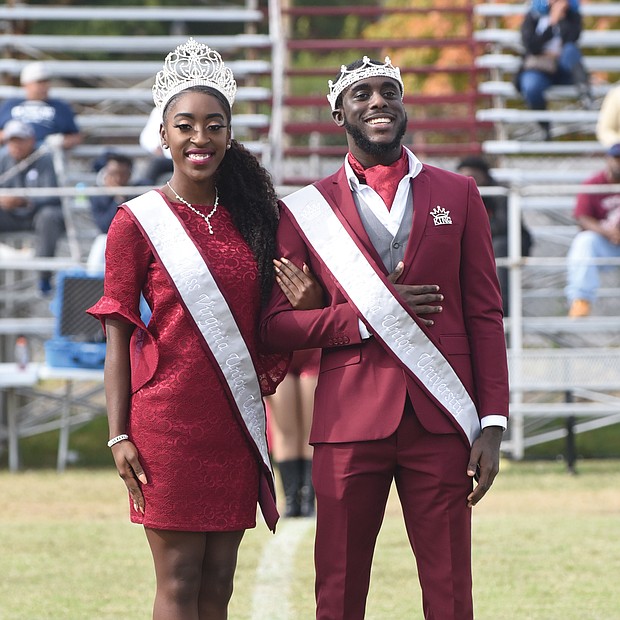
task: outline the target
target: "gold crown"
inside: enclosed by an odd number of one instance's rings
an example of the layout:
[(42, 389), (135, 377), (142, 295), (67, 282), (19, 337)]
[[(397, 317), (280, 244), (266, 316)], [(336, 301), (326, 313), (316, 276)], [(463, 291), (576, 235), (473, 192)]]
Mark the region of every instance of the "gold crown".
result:
[(172, 97), (183, 90), (195, 86), (208, 86), (222, 93), (232, 107), (237, 89), (236, 83), (231, 69), (225, 66), (219, 53), (206, 45), (198, 43), (191, 36), (184, 45), (180, 45), (166, 56), (162, 70), (157, 73), (152, 91), (155, 104), (161, 111)]
[(333, 111), (336, 107), (336, 102), (339, 96), (346, 88), (359, 81), (368, 78), (379, 76), (389, 77), (395, 80), (399, 83), (401, 91), (401, 99), (404, 93), (404, 85), (402, 81), (399, 68), (392, 65), (390, 58), (386, 56), (383, 64), (374, 64), (368, 56), (364, 56), (362, 60), (363, 65), (353, 70), (347, 70), (346, 66), (342, 64), (340, 75), (335, 83), (331, 80), (328, 81), (329, 91), (327, 98)]

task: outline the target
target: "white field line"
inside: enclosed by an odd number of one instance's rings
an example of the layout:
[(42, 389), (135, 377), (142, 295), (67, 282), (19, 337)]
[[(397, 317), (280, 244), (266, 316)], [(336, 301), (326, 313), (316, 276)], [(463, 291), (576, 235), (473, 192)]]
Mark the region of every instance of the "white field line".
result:
[(314, 527), (314, 519), (308, 518), (293, 518), (280, 521), (276, 532), (265, 546), (257, 571), (256, 580), (253, 596), (251, 620), (291, 620), (290, 593), (293, 575), (293, 568), (295, 553), (300, 542), (309, 530)]

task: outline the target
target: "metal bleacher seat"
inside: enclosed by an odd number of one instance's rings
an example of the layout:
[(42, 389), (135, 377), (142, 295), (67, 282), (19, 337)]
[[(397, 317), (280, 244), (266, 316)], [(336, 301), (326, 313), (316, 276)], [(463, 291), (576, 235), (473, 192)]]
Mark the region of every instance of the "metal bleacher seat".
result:
[[(2, 34), (0, 38), (0, 47), (17, 49), (23, 52), (34, 49), (44, 52), (91, 52), (124, 53), (133, 50), (138, 50), (142, 53), (159, 53), (163, 50), (170, 50), (186, 41), (187, 36), (182, 35), (150, 36), (146, 35), (122, 36), (105, 35), (91, 36), (87, 35), (62, 38), (54, 35), (24, 35)], [(271, 41), (270, 36), (257, 34), (239, 34), (231, 36), (209, 36), (209, 43), (216, 49), (223, 52), (240, 49), (257, 49), (270, 47)]]
[[(509, 99), (515, 99), (521, 97), (513, 83), (501, 80), (490, 80), (479, 83), (478, 90), (480, 94), (491, 96), (497, 96)], [(554, 100), (575, 99), (575, 88), (572, 86), (552, 86), (546, 93), (547, 100)], [(592, 94), (594, 98), (602, 98), (610, 89), (613, 86), (609, 84), (592, 84)]]
[[(144, 159), (148, 155), (137, 147), (138, 135), (152, 106), (151, 86), (154, 75), (161, 67), (163, 55), (185, 41), (194, 28), (210, 34), (195, 34), (227, 56), (227, 63), (234, 72), (239, 86), (234, 124), (237, 138), (248, 142), (251, 149), (260, 156), (269, 153), (270, 146), (265, 138), (269, 131), (270, 80), (272, 71), (271, 50), (274, 42), (266, 14), (251, 0), (240, 0), (215, 6), (97, 6), (52, 6), (12, 4), (0, 7), (0, 19), (5, 25), (0, 36), (0, 50), (10, 50), (0, 61), (0, 72), (12, 78), (13, 84), (0, 85), (0, 99), (14, 96), (22, 91), (16, 84), (23, 65), (33, 60), (44, 60), (53, 80), (50, 95), (70, 102), (76, 110), (80, 127), (86, 137), (82, 146), (70, 153), (71, 167), (84, 169), (80, 162), (105, 150), (123, 150), (126, 145), (132, 156)], [(29, 26), (41, 21), (65, 22), (75, 24), (97, 22), (153, 23), (158, 25), (160, 34), (108, 35), (84, 27), (82, 35), (74, 26), (70, 36), (46, 33)], [(167, 25), (168, 33), (162, 34), (161, 24)]]
[[(52, 87), (49, 96), (63, 99), (72, 103), (97, 104), (107, 101), (113, 101), (120, 104), (134, 103), (139, 102), (152, 105), (152, 93), (150, 88), (135, 87), (129, 88), (114, 88), (98, 87), (94, 88), (64, 87)], [(237, 91), (236, 102), (253, 101), (268, 101), (270, 97), (270, 89), (263, 87), (242, 87)], [(0, 86), (0, 99), (20, 96), (23, 92), (19, 87), (9, 86)]]
[(598, 141), (571, 141), (551, 142), (512, 140), (488, 140), (483, 143), (483, 151), (490, 155), (501, 154), (499, 155), (531, 154), (544, 155), (573, 154), (577, 152), (590, 155), (602, 155), (605, 149)]
[(595, 123), (598, 117), (598, 110), (592, 110), (575, 109), (559, 110), (526, 110), (511, 108), (494, 108), (486, 110), (480, 110), (476, 117), (482, 121), (487, 121), (509, 123), (518, 123), (540, 121), (551, 121), (590, 124)]
[[(478, 42), (485, 43), (498, 44), (505, 48), (520, 52), (522, 49), (520, 31), (497, 28), (486, 28), (475, 33), (474, 37)], [(593, 48), (610, 47), (620, 47), (620, 30), (584, 30), (579, 40), (580, 47), (585, 50)]]
[[(506, 73), (515, 73), (519, 68), (521, 61), (520, 56), (515, 54), (497, 53), (487, 53), (476, 58), (476, 66), (481, 69), (496, 69)], [(591, 71), (597, 71), (612, 72), (617, 71), (620, 64), (620, 56), (616, 55), (606, 56), (592, 56), (584, 55), (584, 63), (587, 69)]]
[[(478, 4), (474, 8), (476, 15), (486, 18), (498, 18), (519, 15), (524, 15), (528, 7), (528, 3), (512, 3), (491, 2)], [(584, 17), (620, 17), (620, 4), (613, 2), (599, 2), (595, 3), (581, 3), (580, 10)]]
[(250, 23), (262, 21), (264, 17), (261, 11), (244, 5), (237, 5), (206, 7), (197, 6), (176, 7), (132, 6), (113, 5), (96, 7), (92, 6), (55, 6), (10, 4), (0, 7), (0, 19), (14, 20), (19, 21), (25, 20), (72, 21), (84, 20), (117, 21), (135, 20), (141, 22), (156, 20), (175, 22), (202, 22), (206, 21), (227, 23), (234, 22)]

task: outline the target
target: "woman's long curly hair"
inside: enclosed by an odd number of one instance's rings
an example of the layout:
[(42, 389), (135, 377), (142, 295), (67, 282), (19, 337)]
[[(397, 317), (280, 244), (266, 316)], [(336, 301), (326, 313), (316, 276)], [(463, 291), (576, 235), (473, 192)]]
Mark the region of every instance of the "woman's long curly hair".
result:
[[(270, 174), (247, 148), (233, 139), (215, 175), (215, 183), (222, 202), (231, 215), (233, 222), (250, 248), (257, 262), (260, 285), (261, 300), (263, 304), (268, 300), (274, 281), (274, 269), (272, 261), (275, 256), (276, 247), (275, 240), (278, 221), (277, 197)], [(231, 123), (231, 111), (228, 101), (219, 91), (206, 86), (196, 86), (182, 91), (170, 99), (164, 110), (164, 118), (172, 102), (188, 91), (202, 92), (216, 97), (226, 111), (228, 122)]]
[(257, 262), (260, 281), (261, 299), (264, 304), (270, 295), (274, 279), (274, 267), (272, 262), (276, 252), (276, 233), (278, 222), (277, 196), (270, 175), (251, 152), (235, 140), (231, 140), (231, 146), (216, 173), (216, 183), (222, 202), (227, 208), (235, 225), (249, 246)]

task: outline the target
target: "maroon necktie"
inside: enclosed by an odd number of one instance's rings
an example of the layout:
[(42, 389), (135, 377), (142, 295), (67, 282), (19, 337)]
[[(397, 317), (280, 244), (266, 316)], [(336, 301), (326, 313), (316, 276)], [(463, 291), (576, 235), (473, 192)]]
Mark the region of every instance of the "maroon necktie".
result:
[(388, 210), (390, 210), (399, 184), (402, 179), (408, 172), (408, 159), (406, 151), (403, 148), (401, 156), (396, 162), (387, 166), (379, 164), (365, 169), (354, 157), (350, 152), (348, 155), (348, 160), (351, 167), (361, 183), (364, 183), (376, 191), (382, 198)]

